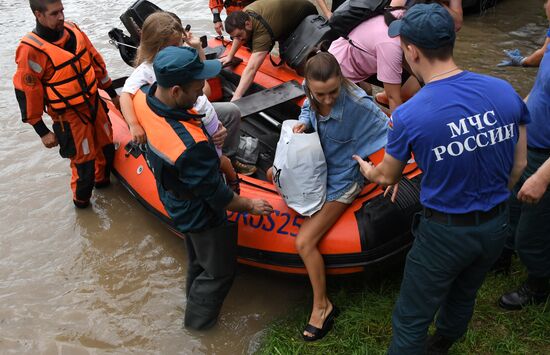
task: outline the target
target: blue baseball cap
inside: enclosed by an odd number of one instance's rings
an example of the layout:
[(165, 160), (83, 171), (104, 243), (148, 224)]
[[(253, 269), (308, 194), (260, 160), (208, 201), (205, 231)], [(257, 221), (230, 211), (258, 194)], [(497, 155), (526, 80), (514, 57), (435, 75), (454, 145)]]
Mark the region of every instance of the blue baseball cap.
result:
[(429, 4), (417, 4), (411, 7), (406, 13), (403, 18), (395, 21), (390, 24), (388, 31), (390, 37), (402, 36), (409, 42), (421, 48), (432, 49), (440, 48), (454, 43), (456, 36), (453, 18), (444, 7), (436, 3)]
[(153, 63), (153, 67), (158, 85), (162, 87), (168, 88), (173, 86), (185, 84), (193, 80), (201, 80), (214, 77), (220, 73), (222, 67), (220, 61), (216, 60), (209, 60), (201, 61), (197, 52), (194, 48), (188, 47), (180, 47), (170, 46), (163, 49), (156, 55)]

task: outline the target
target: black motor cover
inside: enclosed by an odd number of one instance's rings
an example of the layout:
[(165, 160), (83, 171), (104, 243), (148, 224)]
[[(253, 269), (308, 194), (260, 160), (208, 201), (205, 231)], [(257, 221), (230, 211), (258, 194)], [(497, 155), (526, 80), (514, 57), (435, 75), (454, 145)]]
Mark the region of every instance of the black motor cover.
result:
[(138, 0), (130, 6), (120, 17), (122, 22), (128, 31), (133, 42), (139, 45), (140, 39), (140, 34), (143, 23), (147, 17), (151, 14), (155, 12), (162, 11), (158, 6), (146, 0)]
[(135, 65), (133, 62), (136, 56), (137, 52), (136, 47), (139, 45), (136, 43), (120, 29), (116, 28), (112, 28), (108, 33), (109, 37), (115, 42), (121, 56), (125, 63), (131, 66)]

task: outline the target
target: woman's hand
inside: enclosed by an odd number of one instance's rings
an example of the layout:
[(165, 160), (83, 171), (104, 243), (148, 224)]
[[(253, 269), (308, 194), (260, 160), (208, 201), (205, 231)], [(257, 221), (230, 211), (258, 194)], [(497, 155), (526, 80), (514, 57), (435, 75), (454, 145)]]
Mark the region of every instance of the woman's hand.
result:
[(293, 133), (303, 133), (306, 129), (307, 128), (305, 124), (303, 123), (297, 123), (293, 128)]
[(200, 38), (198, 37), (193, 36), (193, 33), (189, 31), (183, 34), (183, 41), (188, 45), (198, 50), (200, 48), (202, 48)]

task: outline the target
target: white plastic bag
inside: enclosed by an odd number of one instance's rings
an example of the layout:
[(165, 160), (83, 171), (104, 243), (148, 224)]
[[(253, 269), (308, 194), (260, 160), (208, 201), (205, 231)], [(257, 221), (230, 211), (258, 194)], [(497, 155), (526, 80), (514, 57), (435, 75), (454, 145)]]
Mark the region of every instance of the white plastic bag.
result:
[(292, 128), (299, 122), (295, 120), (285, 120), (282, 125), (281, 134), (277, 146), (273, 166), (273, 178), (275, 186), (289, 207), (304, 216), (310, 216), (321, 209), (326, 199), (327, 169), (325, 158), (317, 132), (311, 133), (293, 133)]

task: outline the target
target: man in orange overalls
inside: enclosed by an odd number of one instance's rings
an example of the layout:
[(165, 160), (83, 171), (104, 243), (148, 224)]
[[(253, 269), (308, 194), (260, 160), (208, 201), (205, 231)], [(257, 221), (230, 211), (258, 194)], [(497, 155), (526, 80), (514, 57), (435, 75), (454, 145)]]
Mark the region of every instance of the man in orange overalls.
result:
[[(94, 186), (98, 188), (109, 186), (110, 181), (110, 172), (114, 155), (114, 148), (112, 138), (112, 130), (103, 101), (99, 98), (98, 87), (105, 90), (118, 107), (118, 97), (107, 73), (103, 59), (86, 36), (75, 24), (64, 21), (63, 5), (61, 0), (30, 0), (31, 9), (36, 18), (36, 28), (22, 38), (16, 52), (17, 69), (13, 81), (23, 121), (32, 125), (45, 147), (50, 148), (60, 145), (60, 156), (71, 159), (73, 201), (76, 207), (83, 208), (88, 207)], [(53, 119), (53, 132), (43, 123), (42, 116), (44, 111)]]
[(223, 23), (221, 19), (221, 11), (225, 8), (228, 15), (235, 11), (243, 11), (244, 7), (255, 1), (253, 0), (209, 0), (209, 7), (213, 15), (213, 19), (215, 31), (221, 36), (224, 30)]

